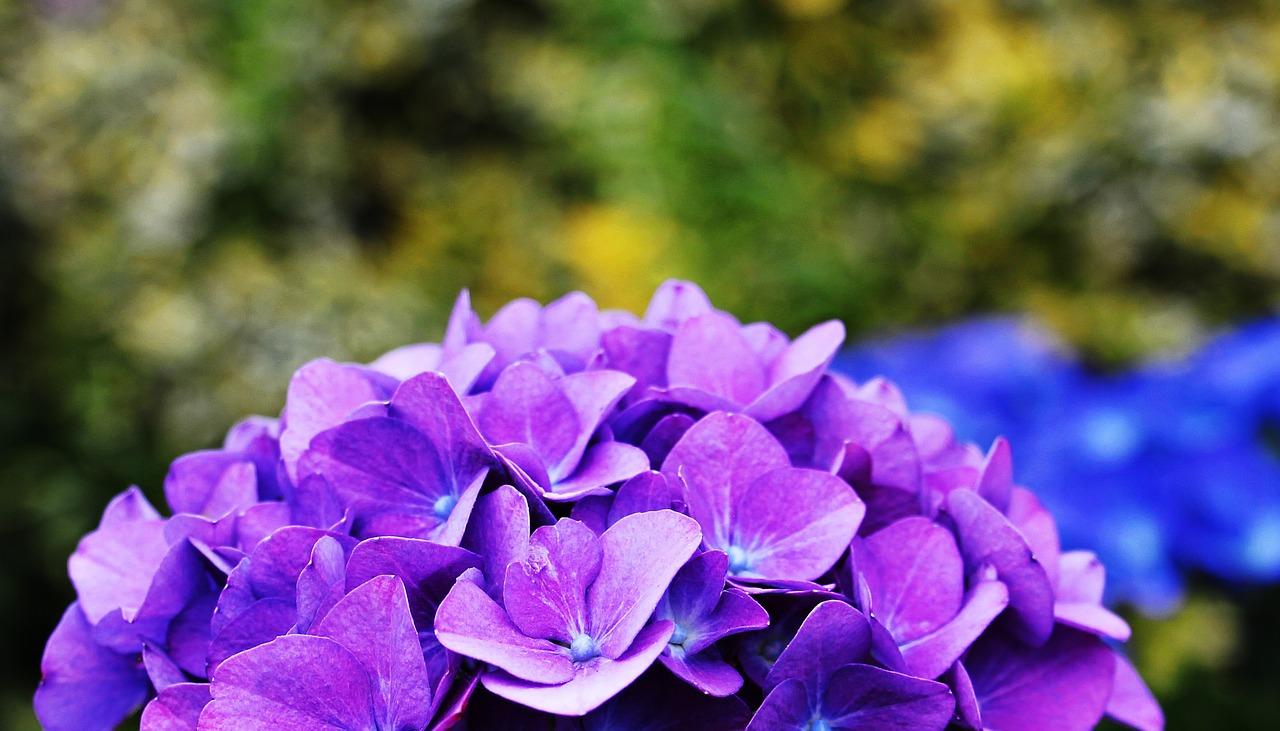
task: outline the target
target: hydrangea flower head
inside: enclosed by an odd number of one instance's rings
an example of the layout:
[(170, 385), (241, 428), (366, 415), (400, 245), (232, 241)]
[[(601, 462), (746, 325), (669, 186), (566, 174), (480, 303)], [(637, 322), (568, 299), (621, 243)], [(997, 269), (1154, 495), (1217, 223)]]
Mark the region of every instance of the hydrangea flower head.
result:
[(545, 306), (517, 300), (484, 323), (460, 296), (442, 342), (404, 346), (366, 365), (314, 360), (296, 373), (279, 420), (256, 417), (234, 427), (222, 448), (179, 457), (165, 480), (166, 518), (134, 487), (113, 501), (68, 565), (77, 597), (48, 641), (35, 709), (47, 729), (110, 729), (141, 704), (147, 731), (246, 729), (744, 729), (799, 729), (1090, 728), (1106, 714), (1145, 731), (1163, 728), (1160, 710), (1134, 670), (1110, 643), (1128, 638), (1129, 626), (1101, 605), (1105, 571), (1093, 553), (1061, 551), (1053, 518), (1030, 491), (1014, 484), (1012, 446), (1000, 438), (988, 449), (957, 441), (946, 422), (909, 411), (900, 390), (885, 380), (856, 383), (827, 369), (845, 334), (839, 322), (820, 325), (793, 340), (766, 323), (741, 324), (688, 282), (667, 282), (642, 317), (599, 310), (587, 296), (575, 293)]

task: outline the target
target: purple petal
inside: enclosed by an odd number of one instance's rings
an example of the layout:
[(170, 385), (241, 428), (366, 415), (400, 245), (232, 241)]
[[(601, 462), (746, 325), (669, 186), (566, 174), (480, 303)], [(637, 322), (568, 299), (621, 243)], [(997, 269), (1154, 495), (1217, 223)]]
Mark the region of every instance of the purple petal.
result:
[(986, 727), (1003, 731), (1072, 731), (1090, 729), (1101, 719), (1112, 693), (1115, 665), (1113, 653), (1097, 637), (1059, 626), (1044, 646), (1029, 647), (1002, 633), (988, 633), (974, 645), (965, 663), (979, 701), (982, 720)]
[(660, 472), (646, 471), (636, 475), (620, 486), (608, 510), (607, 525), (611, 526), (626, 515), (668, 509), (672, 508), (672, 492), (667, 480)]
[(394, 576), (378, 576), (357, 587), (336, 605), (315, 628), (315, 634), (332, 639), (347, 649), (360, 661), (372, 683), (375, 710), (383, 728), (423, 728), (430, 720), (433, 709), (431, 687), (403, 583)]
[(664, 332), (627, 326), (621, 326), (604, 333), (602, 343), (610, 367), (624, 372), (636, 379), (631, 391), (631, 396), (638, 396), (651, 387), (666, 387), (666, 368), (672, 336)]
[(740, 406), (748, 405), (766, 390), (766, 375), (749, 343), (745, 340), (740, 331), (741, 327), (732, 317), (718, 312), (710, 312), (685, 321), (676, 331), (673, 338), (667, 368), (668, 383), (673, 388), (687, 387), (721, 398)]
[[(799, 468), (784, 468), (765, 473), (753, 482), (736, 504), (736, 522), (726, 543), (711, 544), (730, 554), (732, 572), (738, 576), (802, 580), (815, 580), (829, 569), (847, 549), (865, 513), (866, 507), (847, 483), (828, 473)], [(746, 554), (742, 568), (733, 565), (735, 550)], [(787, 505), (787, 510), (778, 510), (780, 505)]]
[(513, 622), (528, 637), (556, 640), (566, 644), (589, 629), (587, 596), (588, 588), (602, 570), (602, 541), (585, 525), (570, 519), (561, 519), (556, 525), (538, 528), (531, 536), (526, 560), (508, 565), (503, 592), (504, 605)]
[(710, 544), (723, 545), (728, 536), (726, 531), (733, 522), (733, 511), (740, 497), (760, 475), (778, 468), (791, 466), (786, 451), (764, 427), (750, 417), (725, 413), (713, 413), (694, 425), (671, 451), (663, 465), (663, 473), (674, 485), (683, 482), (685, 499), (692, 517), (702, 525)]
[(282, 418), (284, 427), (280, 437), (280, 451), (287, 473), (295, 484), (298, 480), (297, 463), (315, 435), (340, 423), (354, 410), (369, 401), (385, 401), (397, 387), (395, 379), (372, 370), (358, 366), (336, 363), (327, 359), (317, 359), (306, 364), (297, 371), (290, 382)]
[(669, 510), (634, 514), (624, 517), (612, 526), (598, 539), (602, 554), (598, 576), (590, 586), (587, 596), (591, 635), (597, 642), (600, 653), (606, 657), (618, 659), (630, 645), (653, 612), (672, 579), (697, 548), (701, 539), (700, 528), (692, 519)]
[(660, 469), (670, 452), (697, 420), (685, 413), (673, 413), (662, 417), (653, 427), (644, 438), (640, 446), (649, 458), (653, 469)]
[(1012, 456), (1008, 441), (1003, 437), (998, 437), (993, 444), (982, 465), (977, 482), (977, 493), (1000, 512), (1008, 512), (1013, 485)]
[(1100, 604), (1059, 602), (1054, 605), (1054, 617), (1058, 623), (1101, 636), (1110, 638), (1122, 642), (1128, 641), (1132, 633), (1131, 628), (1125, 620)]
[(995, 568), (1001, 581), (1005, 583), (1009, 592), (1009, 604), (1019, 636), (1031, 644), (1043, 644), (1053, 630), (1053, 591), (1044, 568), (1035, 560), (1025, 540), (1007, 519), (977, 494), (967, 489), (956, 489), (946, 497), (947, 510), (956, 523), (960, 547), (965, 559), (967, 571), (971, 573), (986, 563)]
[(778, 657), (767, 677), (763, 688), (767, 691), (790, 679), (799, 680), (812, 694), (819, 694), (829, 678), (840, 667), (863, 660), (871, 648), (870, 628), (864, 615), (852, 606), (840, 601), (826, 601), (817, 605), (801, 625), (795, 636)]
[(437, 610), (435, 629), (437, 640), (448, 649), (465, 656), (490, 663), (518, 677), (549, 683), (562, 683), (574, 676), (574, 667), (566, 650), (548, 640), (531, 638), (522, 633), (503, 609), (478, 586), (465, 579), (460, 579)]
[(589, 440), (608, 414), (612, 413), (621, 398), (636, 383), (633, 377), (616, 370), (599, 370), (574, 374), (561, 379), (558, 384), (563, 394), (572, 404), (578, 418), (580, 430), (572, 449), (561, 464), (561, 470), (572, 470), (581, 460)]
[(209, 574), (201, 554), (190, 542), (184, 540), (172, 547), (156, 571), (146, 595), (139, 608), (127, 612), (115, 611), (103, 617), (95, 629), (95, 636), (98, 642), (121, 652), (140, 652), (142, 641), (163, 642), (171, 621), (190, 603), (202, 597), (217, 593), (219, 586)]
[(794, 679), (788, 679), (779, 684), (770, 691), (746, 728), (746, 731), (807, 731), (813, 718), (808, 691), (801, 681)]
[(164, 523), (139, 490), (135, 486), (115, 498), (108, 504), (98, 529), (84, 537), (68, 562), (68, 572), (77, 592), (80, 607), (90, 623), (95, 624), (105, 615), (115, 609), (136, 610), (145, 598), (153, 576), (169, 551), (169, 546), (164, 536)]
[(963, 608), (952, 620), (931, 633), (901, 645), (902, 655), (913, 675), (924, 678), (937, 678), (958, 659), (987, 628), (990, 624), (1009, 604), (1008, 591), (1000, 581), (981, 581), (972, 589)]
[(460, 491), (481, 470), (494, 464), (494, 457), (447, 379), (441, 374), (426, 372), (402, 383), (390, 400), (388, 415), (406, 422), (428, 437), (439, 453), (441, 462), (451, 465), (449, 472), (453, 479), (453, 486)]
[(613, 661), (603, 656), (573, 666), (573, 676), (566, 682), (557, 682), (548, 677), (541, 678), (544, 684), (527, 680), (503, 672), (492, 672), (481, 677), (485, 688), (500, 696), (538, 710), (561, 715), (580, 716), (593, 710), (624, 689), (653, 664), (668, 642), (672, 629), (671, 622), (657, 622), (644, 628), (626, 652)]
[(165, 479), (164, 486), (166, 501), (175, 513), (188, 513), (218, 518), (253, 505), (258, 499), (258, 483), (255, 465), (238, 455), (219, 450), (209, 450), (185, 455), (174, 461)]
[(696, 653), (686, 652), (684, 648), (669, 645), (659, 659), (665, 667), (678, 677), (701, 692), (716, 697), (727, 697), (737, 692), (743, 686), (743, 678), (732, 666), (725, 662), (716, 648), (712, 647)]
[(944, 677), (950, 688), (956, 701), (956, 711), (957, 723), (963, 728), (976, 729), (980, 731), (983, 727), (978, 701), (970, 678), (963, 664), (957, 661)]
[(462, 541), (462, 546), (483, 558), (485, 576), (490, 595), (497, 598), (504, 580), (507, 566), (513, 562), (525, 559), (528, 553), (528, 544), (530, 532), (530, 516), (527, 499), (512, 487), (505, 484), (493, 492), (478, 499), (465, 535)]
[(109, 731), (146, 700), (151, 688), (145, 670), (136, 656), (121, 655), (100, 646), (93, 640), (92, 628), (77, 602), (68, 607), (47, 643), (41, 663), (42, 680), (35, 693), (34, 706), (36, 715), (45, 729), (52, 731)]
[(350, 651), (331, 639), (306, 635), (288, 635), (228, 658), (215, 672), (211, 686), (212, 700), (199, 716), (200, 731), (339, 731), (376, 728), (378, 723), (369, 675), (358, 658)]
[(226, 623), (214, 633), (208, 649), (208, 669), (213, 673), (224, 661), (240, 652), (262, 645), (288, 632), (297, 622), (297, 608), (293, 598), (272, 597), (258, 601)]
[(872, 592), (874, 613), (900, 644), (912, 641), (936, 629), (953, 617), (960, 608), (964, 590), (964, 565), (958, 548), (950, 531), (922, 517), (911, 517), (896, 522), (867, 538), (862, 545), (871, 556), (871, 561), (860, 560), (858, 568), (864, 572)]
[(574, 500), (589, 494), (607, 494), (609, 486), (629, 479), (649, 469), (648, 457), (641, 449), (624, 443), (610, 441), (597, 443), (588, 448), (573, 473), (553, 486), (553, 491), (546, 494), (545, 498), (550, 501)]
[(536, 366), (528, 363), (515, 363), (502, 372), (490, 393), (478, 397), (473, 411), (476, 425), (489, 444), (521, 443), (531, 447), (555, 478), (555, 470), (570, 454), (584, 429), (593, 429), (582, 424), (573, 404), (563, 392), (558, 383)]
[(831, 722), (832, 727), (873, 731), (895, 731), (906, 728), (915, 731), (943, 730), (951, 720), (955, 704), (950, 691), (945, 685), (862, 664), (854, 664), (837, 669), (827, 683), (822, 702), (822, 717)]
[(140, 731), (196, 731), (198, 718), (201, 712), (211, 699), (209, 684), (181, 683), (164, 688), (145, 708), (141, 718)]
[(1164, 731), (1164, 715), (1158, 703), (1132, 664), (1118, 653), (1114, 653), (1116, 666), (1113, 688), (1106, 710), (1108, 716), (1139, 731)]
[(674, 332), (685, 320), (714, 311), (710, 301), (698, 285), (688, 281), (671, 279), (666, 281), (657, 289), (646, 310), (643, 321), (646, 326)]
[(311, 561), (302, 569), (297, 582), (297, 617), (296, 630), (300, 633), (307, 633), (315, 622), (323, 618), (346, 593), (346, 557), (340, 544), (331, 537), (324, 536), (313, 547)]
[(764, 423), (799, 409), (810, 396), (845, 338), (845, 329), (839, 321), (829, 321), (811, 329), (792, 342), (768, 368), (768, 380), (771, 385), (763, 394), (748, 406), (746, 413)]
[(152, 686), (159, 691), (176, 684), (185, 683), (189, 680), (181, 668), (165, 653), (148, 645), (144, 645), (142, 652), (143, 663)]
[[(855, 446), (865, 453), (870, 469), (867, 475), (848, 474), (879, 488), (893, 488), (913, 494), (919, 489), (921, 474), (920, 458), (911, 434), (897, 414), (883, 406), (849, 397), (833, 379), (826, 379), (816, 387), (813, 398), (806, 410), (814, 424), (819, 438), (814, 448), (814, 466), (824, 469), (841, 461), (849, 461), (850, 446)], [(841, 465), (843, 475), (854, 471)]]
[(1024, 488), (1015, 486), (1012, 491), (1007, 512), (1008, 519), (1019, 531), (1026, 540), (1034, 558), (1044, 569), (1052, 586), (1057, 587), (1059, 583), (1059, 557), (1061, 552), (1057, 528), (1052, 514), (1044, 508), (1037, 497), (1030, 491)]
[[(430, 534), (446, 522), (466, 485), (459, 483), (449, 459), (432, 440), (409, 424), (391, 418), (371, 418), (342, 424), (317, 436), (308, 455), (308, 467), (327, 479), (332, 490), (353, 514), (357, 533), (376, 533), (366, 525), (374, 519), (407, 522), (408, 527), (397, 525), (398, 532), (420, 532)], [(469, 475), (466, 482), (474, 480), (476, 475)], [(379, 529), (385, 533), (388, 529), (385, 525)]]
[(419, 343), (399, 347), (385, 353), (369, 364), (369, 368), (402, 381), (426, 371), (437, 370), (442, 360), (443, 350), (441, 345), (434, 343)]

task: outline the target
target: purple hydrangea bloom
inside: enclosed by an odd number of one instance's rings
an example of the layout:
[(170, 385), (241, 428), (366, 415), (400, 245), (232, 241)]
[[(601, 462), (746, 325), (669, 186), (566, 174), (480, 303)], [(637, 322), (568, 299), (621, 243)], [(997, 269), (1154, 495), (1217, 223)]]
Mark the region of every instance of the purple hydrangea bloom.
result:
[(517, 300), (483, 324), (462, 294), (441, 341), (398, 348), (367, 366), (316, 360), (297, 371), (279, 420), (255, 417), (234, 426), (221, 448), (179, 457), (165, 479), (166, 518), (134, 487), (114, 500), (68, 564), (77, 597), (48, 641), (34, 706), (47, 729), (110, 729), (141, 705), (145, 731), (241, 729), (534, 729), (596, 730), (916, 728), (1087, 729), (1105, 714), (1144, 731), (1162, 728), (1160, 709), (1132, 666), (1108, 642), (1124, 642), (1130, 628), (1101, 604), (1106, 573), (1094, 553), (1061, 550), (1053, 518), (1032, 493), (1014, 483), (1013, 447), (999, 438), (986, 450), (959, 440), (942, 419), (911, 412), (898, 388), (883, 379), (857, 384), (826, 369), (844, 334), (838, 322), (821, 325), (793, 341), (766, 323), (742, 325), (687, 281), (662, 285), (643, 317), (601, 310), (579, 293), (545, 306)]

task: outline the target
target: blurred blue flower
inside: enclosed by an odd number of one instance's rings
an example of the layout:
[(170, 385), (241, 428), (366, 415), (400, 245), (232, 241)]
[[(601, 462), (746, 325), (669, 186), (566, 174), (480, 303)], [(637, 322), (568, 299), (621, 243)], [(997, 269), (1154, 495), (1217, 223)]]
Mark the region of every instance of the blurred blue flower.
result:
[(1201, 571), (1230, 582), (1280, 581), (1280, 457), (1274, 439), (1280, 422), (1280, 319), (1259, 321), (1218, 337), (1187, 358), (1142, 364), (1122, 374), (1101, 375), (1090, 372), (1044, 331), (1024, 321), (1004, 318), (969, 321), (929, 334), (913, 334), (856, 347), (841, 354), (834, 367), (859, 381), (882, 375), (900, 384), (913, 410), (936, 412), (954, 423), (958, 436), (984, 445), (1001, 434), (1014, 444), (1017, 480), (1032, 487), (1058, 518), (1064, 546), (1097, 550), (1109, 569), (1109, 600), (1130, 602), (1150, 612), (1167, 612), (1180, 602), (1186, 572)]

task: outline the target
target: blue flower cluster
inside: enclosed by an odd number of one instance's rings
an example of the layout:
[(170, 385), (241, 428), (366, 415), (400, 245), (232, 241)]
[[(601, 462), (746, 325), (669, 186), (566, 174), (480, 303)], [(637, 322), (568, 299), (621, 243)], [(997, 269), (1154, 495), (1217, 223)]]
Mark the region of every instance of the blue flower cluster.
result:
[(832, 366), (859, 381), (882, 375), (900, 385), (913, 410), (938, 412), (953, 423), (960, 438), (986, 444), (1001, 434), (1020, 446), (1014, 472), (1021, 483), (1031, 484), (1058, 519), (1064, 546), (1095, 549), (1107, 566), (1109, 601), (1127, 601), (1157, 613), (1178, 604), (1186, 571), (1203, 571), (1230, 582), (1280, 581), (1280, 353), (1280, 319), (1261, 321), (1220, 336), (1186, 358), (1145, 362), (1124, 373), (1102, 375), (1091, 372), (1043, 330), (1015, 319), (984, 319), (962, 323), (931, 334), (909, 335), (846, 350)]

